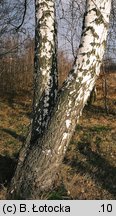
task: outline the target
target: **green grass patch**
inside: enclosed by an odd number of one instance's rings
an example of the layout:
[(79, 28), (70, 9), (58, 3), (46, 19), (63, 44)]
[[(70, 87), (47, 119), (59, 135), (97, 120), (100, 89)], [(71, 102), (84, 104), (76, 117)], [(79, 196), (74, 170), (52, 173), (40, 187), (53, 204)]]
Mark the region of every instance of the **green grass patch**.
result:
[(4, 145), (6, 147), (12, 146), (16, 146), (17, 144), (17, 140), (9, 140), (5, 142)]
[(65, 185), (61, 185), (61, 186), (52, 192), (51, 193), (48, 198), (48, 200), (62, 200), (66, 199), (67, 195), (67, 192), (64, 186)]
[(97, 126), (90, 127), (89, 130), (93, 132), (102, 132), (107, 131), (112, 129), (108, 126), (100, 125), (95, 125)]
[(83, 126), (81, 125), (77, 125), (75, 129), (75, 130), (79, 131), (83, 130)]

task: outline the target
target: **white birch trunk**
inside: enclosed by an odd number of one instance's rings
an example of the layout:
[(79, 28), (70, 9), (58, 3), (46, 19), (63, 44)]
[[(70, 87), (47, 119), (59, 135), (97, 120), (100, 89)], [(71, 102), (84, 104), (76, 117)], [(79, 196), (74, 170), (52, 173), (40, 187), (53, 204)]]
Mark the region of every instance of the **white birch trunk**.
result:
[(75, 128), (75, 127), (79, 120), (79, 118), (90, 94), (95, 84), (96, 79), (99, 75), (101, 62), (104, 52), (107, 35), (109, 20), (111, 4), (111, 0), (87, 0), (87, 10), (85, 18), (84, 28), (80, 46), (77, 59), (75, 65), (71, 71), (59, 94), (58, 99), (51, 117), (48, 128), (44, 134), (42, 138), (41, 137), (31, 146), (30, 150), (26, 156), (21, 170), (19, 170), (19, 174), (14, 176), (14, 178), (12, 182), (12, 186), (10, 190), (11, 198), (36, 199), (40, 199), (42, 194), (46, 191), (52, 189), (56, 173), (61, 163)]
[(35, 0), (35, 16), (36, 20), (35, 35), (35, 59), (34, 64), (35, 62), (34, 81), (34, 90), (33, 111), (33, 119), (31, 135), (31, 142), (35, 142), (39, 136), (41, 136), (44, 131), (44, 129), (46, 129), (50, 116), (52, 109), (54, 106), (56, 100), (58, 87), (58, 83), (57, 62), (57, 35), (55, 11), (55, 5), (54, 0), (46, 1), (48, 0)]
[(26, 141), (23, 146), (20, 152), (20, 157), (19, 161), (18, 166), (21, 166), (25, 157), (25, 155), (29, 148), (32, 143), (33, 146), (33, 143), (37, 140), (39, 136), (41, 136), (46, 128), (50, 118), (51, 114), (52, 111), (56, 101), (58, 88), (58, 81), (57, 58), (57, 31), (56, 22), (55, 5), (54, 0), (49, 1), (45, 0), (35, 0), (35, 48), (34, 71), (34, 85), (33, 108), (33, 116), (32, 121), (29, 128), (29, 132)]

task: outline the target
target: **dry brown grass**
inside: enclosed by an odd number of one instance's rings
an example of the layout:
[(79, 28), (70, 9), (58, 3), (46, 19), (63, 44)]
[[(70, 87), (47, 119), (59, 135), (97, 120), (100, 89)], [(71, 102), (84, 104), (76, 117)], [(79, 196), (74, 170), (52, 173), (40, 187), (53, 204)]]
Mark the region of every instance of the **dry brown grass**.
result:
[(108, 116), (105, 112), (103, 98), (102, 85), (102, 81), (103, 77), (101, 75), (97, 82), (97, 101), (91, 106), (84, 109), (83, 115), (80, 120), (80, 124), (77, 127), (71, 141), (63, 163), (61, 167), (61, 173), (63, 180), (64, 185), (71, 199), (116, 199), (116, 106), (116, 91), (115, 87), (116, 79), (116, 73), (111, 73), (107, 75), (107, 82), (108, 88), (107, 101), (109, 112)]
[(17, 159), (18, 153), (25, 139), (26, 134), (27, 134), (29, 122), (30, 122), (29, 117), (31, 110), (31, 99), (29, 98), (21, 97), (17, 96), (19, 97), (14, 99), (12, 104), (7, 100), (2, 98), (0, 101), (0, 199), (4, 199), (5, 198), (6, 190), (7, 185), (8, 185), (13, 174)]
[[(97, 100), (92, 106), (85, 108), (79, 124), (76, 129), (71, 141), (67, 152), (63, 162), (60, 168), (60, 179), (58, 183), (59, 186), (50, 193), (49, 199), (112, 199), (116, 198), (116, 120), (116, 112), (115, 108), (116, 102), (116, 92), (115, 88), (116, 78), (116, 73), (109, 73), (107, 82), (109, 87), (107, 98), (108, 96), (109, 115), (105, 114), (104, 106), (102, 88), (102, 78), (101, 76), (97, 82), (97, 87), (98, 91)], [(19, 96), (14, 98), (12, 102), (3, 98), (1, 99), (0, 104), (0, 199), (5, 199), (6, 190), (13, 174), (16, 165), (17, 157), (20, 148), (25, 139), (29, 122), (29, 118), (31, 110), (31, 98)]]

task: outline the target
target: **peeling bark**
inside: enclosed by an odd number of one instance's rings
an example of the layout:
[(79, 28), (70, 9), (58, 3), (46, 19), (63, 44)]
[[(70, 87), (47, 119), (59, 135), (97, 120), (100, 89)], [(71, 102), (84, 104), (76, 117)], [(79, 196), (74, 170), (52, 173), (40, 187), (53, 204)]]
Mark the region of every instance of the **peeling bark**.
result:
[(111, 0), (97, 0), (93, 1), (89, 0), (87, 2), (87, 10), (85, 18), (84, 28), (76, 62), (62, 88), (59, 93), (58, 97), (57, 102), (53, 111), (48, 127), (43, 136), (37, 139), (33, 146), (32, 144), (30, 150), (26, 156), (22, 167), (23, 168), (19, 170), (18, 175), (14, 176), (10, 190), (9, 197), (13, 199), (19, 197), (17, 198), (30, 199), (40, 199), (42, 194), (46, 191), (52, 189), (57, 171), (61, 163), (73, 133), (76, 125), (78, 122), (84, 106), (95, 84), (96, 79), (99, 75), (101, 63), (104, 52), (104, 46), (107, 36), (108, 27), (110, 12)]
[(25, 156), (29, 150), (30, 146), (34, 144), (38, 137), (42, 135), (47, 127), (57, 96), (58, 86), (58, 80), (57, 57), (57, 27), (54, 0), (49, 1), (45, 0), (35, 0), (35, 47), (34, 70), (34, 85), (33, 108), (33, 113), (32, 120), (29, 127), (29, 132), (26, 141), (23, 146), (20, 152), (20, 157), (19, 161), (18, 166), (21, 166), (24, 160)]
[(34, 64), (35, 62), (34, 81), (34, 90), (33, 111), (33, 120), (31, 134), (31, 143), (35, 142), (38, 138), (40, 136), (41, 136), (46, 128), (49, 121), (52, 109), (54, 106), (56, 99), (57, 95), (58, 83), (57, 60), (57, 35), (56, 22), (54, 0), (49, 1), (45, 0), (35, 0), (35, 15), (36, 19), (35, 38), (35, 59)]

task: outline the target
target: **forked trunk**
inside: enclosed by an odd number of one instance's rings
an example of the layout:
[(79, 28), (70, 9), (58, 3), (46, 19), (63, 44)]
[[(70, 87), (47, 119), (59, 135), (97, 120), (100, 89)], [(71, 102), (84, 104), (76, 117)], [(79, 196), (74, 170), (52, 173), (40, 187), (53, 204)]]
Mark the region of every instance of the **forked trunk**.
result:
[(82, 112), (83, 108), (86, 103), (89, 96), (95, 84), (96, 79), (99, 75), (101, 62), (104, 52), (104, 46), (106, 41), (107, 35), (111, 4), (111, 0), (97, 0), (93, 1), (89, 0), (87, 2), (87, 9), (85, 17), (84, 29), (83, 32), (77, 60), (75, 64), (63, 86), (59, 93), (57, 101), (54, 109), (47, 129), (43, 136), (38, 138), (30, 147), (27, 155), (26, 153), (25, 159), (22, 166), (15, 175), (13, 179), (9, 194), (9, 198), (16, 199), (16, 198), (31, 199), (40, 199), (42, 194), (46, 191), (52, 189), (57, 171), (61, 163), (73, 133), (76, 125)]

